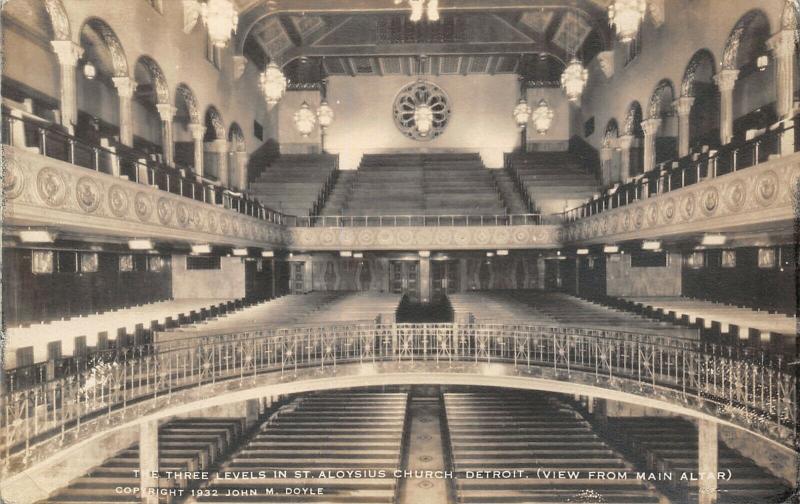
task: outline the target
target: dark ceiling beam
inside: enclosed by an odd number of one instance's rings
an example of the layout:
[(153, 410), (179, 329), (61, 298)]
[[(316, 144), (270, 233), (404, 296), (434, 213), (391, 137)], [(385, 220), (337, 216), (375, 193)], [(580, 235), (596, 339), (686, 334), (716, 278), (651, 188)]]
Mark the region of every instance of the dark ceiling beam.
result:
[[(410, 11), (405, 4), (395, 4), (394, 0), (349, 0), (345, 3), (341, 0), (273, 0), (256, 3), (252, 8), (240, 13), (234, 54), (242, 55), (245, 41), (253, 28), (269, 16), (288, 14), (319, 15), (330, 14), (376, 14)], [(610, 30), (607, 25), (597, 21), (606, 17), (605, 8), (591, 0), (491, 0), (440, 0), (440, 11), (465, 12), (476, 12), (485, 13), (489, 12), (520, 11), (536, 9), (573, 9), (585, 12), (592, 21), (593, 27), (599, 30), (607, 48), (612, 40)]]

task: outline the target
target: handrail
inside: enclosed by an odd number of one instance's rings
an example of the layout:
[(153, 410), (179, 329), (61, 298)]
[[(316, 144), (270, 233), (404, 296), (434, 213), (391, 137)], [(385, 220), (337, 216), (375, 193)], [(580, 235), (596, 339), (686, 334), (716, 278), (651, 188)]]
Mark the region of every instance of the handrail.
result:
[(148, 159), (147, 155), (124, 145), (112, 147), (94, 145), (60, 130), (54, 125), (34, 120), (28, 117), (17, 117), (3, 107), (2, 116), (3, 144), (26, 149), (35, 149), (39, 154), (113, 176), (124, 177), (133, 182), (156, 187), (161, 190), (206, 203), (217, 205), (251, 217), (277, 224), (284, 224), (286, 216), (263, 205), (257, 201), (191, 173), (188, 167), (171, 167), (159, 162)]
[(373, 215), (351, 216), (338, 215), (334, 216), (313, 216), (288, 218), (288, 224), (297, 227), (407, 227), (413, 226), (424, 227), (449, 227), (484, 226), (542, 225), (541, 214), (465, 215), (466, 214), (439, 215), (404, 214), (405, 215)]
[[(779, 126), (759, 136), (739, 144), (728, 144), (716, 150), (688, 155), (678, 159), (659, 163), (655, 170), (637, 176), (634, 180), (621, 185), (612, 193), (608, 191), (598, 198), (589, 201), (578, 207), (563, 212), (562, 217), (563, 222), (570, 222), (662, 194), (706, 180), (760, 164), (769, 160), (770, 156), (780, 154), (784, 135), (794, 135), (799, 125), (795, 123), (788, 126), (783, 121)], [(800, 145), (795, 144), (795, 152), (799, 149)]]
[(260, 375), (275, 373), (281, 377), (296, 376), (300, 369), (335, 370), (337, 365), (352, 363), (403, 362), (431, 362), (447, 367), (454, 363), (501, 363), (524, 369), (538, 368), (555, 379), (584, 382), (597, 386), (636, 393), (659, 394), (705, 410), (711, 404), (721, 413), (787, 442), (786, 433), (796, 422), (797, 401), (794, 374), (781, 363), (737, 355), (733, 349), (668, 337), (652, 341), (647, 336), (611, 330), (540, 326), (512, 323), (479, 324), (427, 323), (385, 324), (349, 324), (345, 322), (334, 325), (268, 328), (252, 331), (221, 334), (215, 339), (162, 349), (155, 345), (127, 349), (80, 374), (43, 383), (24, 389), (4, 392), (0, 401), (0, 454), (11, 473), (24, 469), (35, 447), (50, 442), (64, 443), (80, 439), (88, 421), (108, 422), (125, 417), (127, 408), (148, 399), (164, 397), (168, 403), (172, 395), (186, 389), (234, 379), (252, 381)]

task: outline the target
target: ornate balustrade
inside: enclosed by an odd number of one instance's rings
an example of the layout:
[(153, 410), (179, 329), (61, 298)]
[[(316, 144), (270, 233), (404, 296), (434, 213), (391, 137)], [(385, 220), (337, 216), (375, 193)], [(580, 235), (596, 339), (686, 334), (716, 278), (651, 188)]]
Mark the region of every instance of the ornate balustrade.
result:
[(84, 233), (90, 235), (115, 235), (126, 239), (135, 237), (208, 243), (224, 243), (235, 246), (283, 246), (287, 241), (289, 233), (279, 224), (280, 220), (261, 215), (254, 217), (224, 206), (206, 203), (161, 190), (156, 185), (147, 185), (82, 167), (20, 148), (2, 145), (5, 168), (3, 183), (5, 202), (4, 224), (8, 226), (39, 226)]
[(276, 384), (308, 377), (326, 380), (353, 367), (360, 378), (379, 372), (380, 366), (392, 366), (392, 373), (419, 373), (421, 367), (434, 366), (437, 373), (502, 374), (580, 384), (610, 393), (622, 392), (707, 414), (791, 446), (797, 406), (794, 376), (781, 363), (739, 355), (731, 348), (703, 345), (695, 341), (604, 330), (512, 324), (401, 324), (341, 323), (336, 325), (288, 327), (235, 332), (169, 346), (127, 349), (83, 373), (19, 390), (7, 391), (2, 395), (0, 433), (2, 455), (6, 474), (14, 474), (68, 445), (181, 401), (202, 401), (195, 392), (211, 386), (213, 396), (263, 385), (264, 378)]

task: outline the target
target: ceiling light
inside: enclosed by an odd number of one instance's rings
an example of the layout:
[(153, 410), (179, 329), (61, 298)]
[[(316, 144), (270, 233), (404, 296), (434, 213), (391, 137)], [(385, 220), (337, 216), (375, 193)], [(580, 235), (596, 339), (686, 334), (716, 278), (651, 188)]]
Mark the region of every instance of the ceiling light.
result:
[(585, 248), (580, 248), (582, 249), (577, 249), (576, 254), (579, 255), (588, 255), (589, 253), (589, 249)]
[(211, 252), (211, 246), (208, 244), (196, 244), (198, 245), (193, 245), (191, 246), (192, 254), (198, 255), (201, 254), (210, 254)]
[(54, 240), (54, 236), (49, 231), (43, 230), (23, 230), (19, 232), (19, 236), (20, 240), (24, 243), (52, 243)]
[(509, 251), (504, 249), (500, 249), (502, 250), (497, 250), (497, 255), (500, 256), (507, 256), (509, 255)]
[(429, 105), (423, 103), (416, 105), (414, 112), (414, 120), (417, 130), (422, 137), (425, 137), (429, 133), (433, 126), (433, 122), (434, 118), (433, 111)]
[(486, 252), (486, 256), (489, 257), (494, 257), (495, 253), (490, 251), (488, 252)]
[(340, 256), (343, 257), (352, 257), (353, 255), (354, 254), (350, 251), (340, 251)]
[(244, 257), (248, 256), (249, 253), (247, 248), (234, 248), (232, 251), (233, 256), (240, 257)]
[(526, 98), (521, 98), (518, 103), (515, 107), (513, 111), (513, 116), (515, 121), (520, 129), (524, 129), (531, 118), (532, 113), (532, 109), (528, 104)]
[(661, 242), (657, 240), (646, 240), (642, 242), (642, 250), (645, 250), (656, 251), (661, 249)]
[(332, 124), (335, 116), (333, 109), (331, 108), (326, 100), (322, 100), (318, 109), (317, 110), (317, 115), (319, 123), (322, 128), (326, 128)]
[(565, 69), (561, 76), (561, 86), (564, 89), (569, 101), (574, 102), (579, 101), (588, 80), (588, 71), (577, 58), (573, 58)]
[(537, 132), (542, 135), (546, 134), (551, 127), (554, 116), (554, 112), (545, 99), (541, 99), (538, 103), (537, 107), (533, 112), (533, 120), (534, 126)]
[(704, 246), (720, 246), (724, 245), (727, 241), (727, 236), (720, 234), (707, 234), (703, 236), (701, 243)]
[(303, 137), (308, 137), (314, 129), (316, 122), (316, 115), (312, 112), (308, 103), (304, 101), (298, 111), (296, 111), (293, 117), (296, 129), (298, 130)]
[(269, 250), (265, 250), (261, 252), (261, 256), (265, 258), (270, 258), (274, 257), (274, 251)]
[[(406, 0), (411, 8), (410, 19), (411, 21), (416, 23), (422, 20), (424, 16), (427, 16), (428, 21), (435, 22), (440, 19), (439, 6), (438, 7), (439, 0)], [(404, 1), (404, 0), (394, 0), (394, 4), (398, 5)]]
[(427, 250), (423, 250), (419, 251), (419, 256), (423, 258), (427, 258), (430, 257), (431, 252)]
[(615, 245), (607, 245), (603, 247), (603, 252), (609, 254), (614, 254), (619, 252), (619, 247)]
[(130, 250), (150, 250), (154, 248), (152, 240), (146, 239), (133, 239), (128, 241), (128, 246)]
[(628, 42), (634, 39), (637, 35), (641, 23), (644, 18), (646, 11), (646, 0), (615, 0), (609, 7), (609, 24), (615, 27), (619, 38), (623, 42)]
[(357, 252), (353, 253), (353, 258), (355, 258), (359, 259), (363, 258), (363, 253), (361, 252)]
[(281, 100), (285, 93), (287, 86), (287, 80), (285, 76), (278, 65), (271, 61), (264, 71), (260, 74), (259, 81), (260, 88), (266, 100), (268, 107), (274, 106)]
[(201, 4), (201, 16), (204, 23), (207, 26), (209, 38), (214, 46), (221, 48), (225, 47), (231, 38), (231, 33), (235, 33), (238, 25), (238, 13), (232, 1), (230, 0), (209, 0)]
[(767, 68), (769, 63), (769, 59), (768, 55), (765, 54), (760, 56), (757, 59), (756, 65), (759, 71), (765, 71)]
[(83, 74), (87, 80), (94, 80), (97, 73), (96, 68), (91, 61), (87, 61), (83, 67)]

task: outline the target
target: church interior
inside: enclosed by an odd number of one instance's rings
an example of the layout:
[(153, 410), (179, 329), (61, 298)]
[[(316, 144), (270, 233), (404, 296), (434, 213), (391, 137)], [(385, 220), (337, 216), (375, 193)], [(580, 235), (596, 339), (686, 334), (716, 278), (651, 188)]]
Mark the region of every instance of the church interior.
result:
[(798, 498), (796, 228), (800, 166), (797, 0), (6, 0), (2, 6), (2, 272), (3, 366), (0, 390), (0, 499), (10, 503), (127, 503), (554, 504), (779, 504)]

